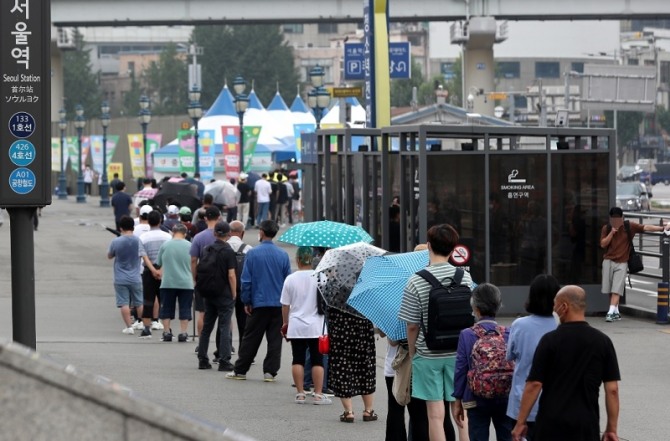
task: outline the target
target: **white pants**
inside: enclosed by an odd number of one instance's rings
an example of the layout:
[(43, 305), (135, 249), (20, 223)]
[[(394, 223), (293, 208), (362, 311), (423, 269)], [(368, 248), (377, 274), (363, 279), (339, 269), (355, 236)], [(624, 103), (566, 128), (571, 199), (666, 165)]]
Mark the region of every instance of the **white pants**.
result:
[(244, 225), (246, 228), (249, 214), (249, 205), (251, 205), (247, 202), (248, 203), (238, 203), (237, 208), (238, 209), (237, 214), (237, 220), (241, 221)]

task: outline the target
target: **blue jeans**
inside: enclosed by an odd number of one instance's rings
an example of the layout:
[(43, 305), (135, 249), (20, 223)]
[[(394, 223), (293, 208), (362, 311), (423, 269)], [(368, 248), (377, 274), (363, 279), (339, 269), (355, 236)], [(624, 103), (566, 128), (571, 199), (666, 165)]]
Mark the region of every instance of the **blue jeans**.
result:
[(259, 226), (261, 222), (268, 219), (268, 214), (270, 202), (265, 202), (263, 203), (258, 203), (258, 213), (256, 221), (257, 226), (258, 224)]
[(511, 431), (514, 426), (514, 421), (506, 415), (506, 411), (507, 407), (506, 400), (497, 400), (490, 402), (478, 401), (477, 407), (467, 410), (468, 424), (468, 429), (470, 441), (489, 441), (489, 428), (492, 421), (496, 432), (496, 439), (499, 441), (512, 441)]
[[(304, 382), (303, 380), (304, 387), (313, 387), (313, 382), (311, 370), (312, 366), (309, 351), (306, 351), (306, 359), (304, 373)], [(323, 390), (327, 389), (328, 359), (328, 355), (323, 355), (322, 359), (323, 361), (324, 374), (323, 381)]]

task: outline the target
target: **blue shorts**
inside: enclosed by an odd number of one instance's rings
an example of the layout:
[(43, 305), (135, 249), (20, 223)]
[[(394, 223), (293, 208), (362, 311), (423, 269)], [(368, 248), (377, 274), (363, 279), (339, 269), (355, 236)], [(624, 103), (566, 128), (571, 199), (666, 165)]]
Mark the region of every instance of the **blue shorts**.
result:
[(116, 303), (117, 307), (130, 306), (131, 302), (133, 306), (139, 306), (143, 305), (143, 288), (142, 283), (138, 283), (134, 284), (114, 284), (116, 299)]
[(454, 376), (456, 359), (455, 355), (444, 358), (426, 358), (419, 355), (415, 355), (412, 360), (412, 397), (428, 401), (456, 401), (452, 394), (454, 391)]
[(160, 288), (161, 301), (159, 319), (169, 319), (171, 320), (175, 318), (176, 302), (177, 300), (179, 303), (179, 320), (192, 320), (192, 315), (191, 310), (193, 299), (193, 289)]

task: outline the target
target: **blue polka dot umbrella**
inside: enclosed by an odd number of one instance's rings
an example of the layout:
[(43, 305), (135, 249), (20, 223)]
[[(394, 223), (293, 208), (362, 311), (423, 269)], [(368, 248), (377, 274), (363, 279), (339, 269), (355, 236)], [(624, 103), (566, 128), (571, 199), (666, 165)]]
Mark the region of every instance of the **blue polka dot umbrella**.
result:
[(326, 220), (327, 221), (320, 221), (297, 224), (290, 228), (278, 238), (279, 241), (299, 246), (311, 246), (318, 247), (335, 248), (359, 242), (372, 243), (373, 239), (367, 232), (360, 227)]

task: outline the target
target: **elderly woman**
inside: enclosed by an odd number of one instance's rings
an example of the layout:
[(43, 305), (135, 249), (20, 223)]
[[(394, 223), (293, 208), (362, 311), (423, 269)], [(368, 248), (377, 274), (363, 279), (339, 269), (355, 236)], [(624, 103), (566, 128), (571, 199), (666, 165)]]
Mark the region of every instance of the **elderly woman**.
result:
[[(476, 322), (474, 326), (461, 331), (458, 344), (454, 381), (454, 391), (453, 395), (456, 399), (456, 403), (452, 408), (454, 418), (459, 426), (463, 425), (464, 415), (464, 409), (467, 409), (469, 441), (489, 441), (489, 426), (493, 421), (497, 441), (512, 441), (511, 432), (515, 422), (506, 415), (508, 395), (497, 395), (491, 398), (486, 398), (473, 392), (468, 381), (468, 372), (473, 370), (473, 348), (478, 340), (494, 333), (503, 336), (505, 343), (508, 339), (509, 331), (496, 323), (495, 317), (501, 306), (501, 294), (497, 286), (487, 283), (483, 283), (475, 288), (472, 294), (471, 303)], [(493, 345), (488, 345), (489, 354), (497, 355)], [(502, 358), (501, 363), (505, 364), (504, 354), (497, 354)], [(511, 366), (507, 367), (511, 377)]]
[[(507, 359), (515, 362), (514, 374), (507, 409), (507, 416), (515, 420), (518, 418), (521, 399), (525, 385), (531, 366), (536, 347), (544, 334), (555, 329), (557, 325), (552, 315), (554, 298), (560, 287), (555, 277), (545, 274), (539, 274), (530, 285), (528, 299), (525, 306), (526, 311), (531, 315), (515, 320), (512, 324), (507, 349)], [(538, 408), (537, 401), (532, 409), (527, 421), (528, 427), (527, 440), (532, 441), (533, 437), (535, 419)]]

